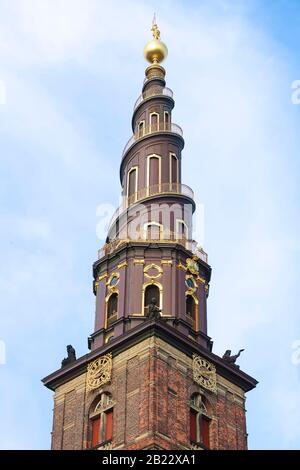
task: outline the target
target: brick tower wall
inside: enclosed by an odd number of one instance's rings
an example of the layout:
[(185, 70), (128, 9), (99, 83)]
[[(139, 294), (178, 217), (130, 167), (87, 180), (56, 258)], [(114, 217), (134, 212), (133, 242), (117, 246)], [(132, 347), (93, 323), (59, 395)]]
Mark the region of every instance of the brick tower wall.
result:
[(189, 397), (196, 392), (202, 392), (211, 405), (210, 445), (212, 449), (239, 449), (243, 450), (247, 448), (247, 440), (244, 403), (245, 399), (243, 390), (217, 374), (217, 394), (204, 389), (193, 381), (192, 366), (192, 359), (166, 342), (153, 336), (113, 357), (112, 378), (110, 383), (92, 392), (86, 391), (86, 373), (81, 375), (56, 389), (54, 400), (54, 416), (52, 442), (52, 449), (84, 449), (90, 446), (89, 423), (89, 410), (101, 392), (109, 392), (114, 402), (114, 414), (112, 448), (129, 450), (158, 448), (166, 450), (191, 449), (189, 434)]

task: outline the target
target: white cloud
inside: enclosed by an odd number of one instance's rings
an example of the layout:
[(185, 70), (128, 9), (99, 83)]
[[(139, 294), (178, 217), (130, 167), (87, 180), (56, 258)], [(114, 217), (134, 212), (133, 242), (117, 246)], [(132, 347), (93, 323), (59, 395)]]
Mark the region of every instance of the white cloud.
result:
[[(125, 44), (129, 55), (131, 48), (137, 48), (136, 33), (140, 23), (140, 32), (145, 31), (142, 25), (147, 17), (150, 25), (152, 10), (144, 4), (133, 1), (120, 2), (115, 0), (108, 2), (96, 0), (16, 0), (12, 2), (6, 2), (6, 11), (5, 22), (3, 21), (3, 31), (0, 37), (0, 53), (10, 61), (16, 62), (14, 66), (35, 66), (40, 67), (50, 64), (65, 63), (66, 61), (75, 62), (89, 68), (93, 68), (92, 57), (96, 52), (98, 65), (114, 62), (113, 53), (117, 53), (116, 45), (121, 43)], [(126, 52), (118, 47), (119, 54)]]

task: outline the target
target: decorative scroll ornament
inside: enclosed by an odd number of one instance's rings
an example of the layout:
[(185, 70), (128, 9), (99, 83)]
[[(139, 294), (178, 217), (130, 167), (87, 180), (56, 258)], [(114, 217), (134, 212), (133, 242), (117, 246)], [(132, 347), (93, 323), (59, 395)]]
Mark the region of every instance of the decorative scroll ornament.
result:
[(115, 272), (114, 272), (109, 276), (108, 280), (106, 284), (109, 288), (113, 288), (119, 283), (119, 279), (120, 277), (119, 273)]
[(111, 378), (112, 362), (112, 355), (113, 354), (109, 353), (105, 355), (98, 358), (92, 362), (88, 364), (87, 371), (87, 391), (91, 391), (96, 389), (109, 382)]
[(153, 263), (148, 265), (144, 268), (144, 272), (145, 276), (151, 279), (156, 279), (160, 277), (162, 275), (163, 271), (161, 267)]
[(197, 284), (196, 284), (193, 276), (191, 275), (187, 275), (185, 281), (185, 283), (188, 289), (187, 288), (186, 294), (194, 294), (196, 292), (197, 288)]
[(187, 258), (186, 261), (186, 266), (188, 271), (192, 274), (197, 275), (199, 272), (199, 268), (198, 264), (196, 260), (198, 258), (194, 257), (192, 258)]
[(193, 355), (193, 378), (195, 382), (207, 389), (215, 393), (217, 389), (216, 376), (216, 369), (214, 365), (202, 357), (197, 355)]

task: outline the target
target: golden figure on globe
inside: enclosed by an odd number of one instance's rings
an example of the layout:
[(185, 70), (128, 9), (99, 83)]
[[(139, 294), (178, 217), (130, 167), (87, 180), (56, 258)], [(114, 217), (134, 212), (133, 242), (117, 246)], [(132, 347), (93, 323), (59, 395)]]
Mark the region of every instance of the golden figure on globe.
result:
[(146, 59), (151, 63), (159, 63), (163, 61), (167, 56), (168, 52), (167, 46), (160, 40), (160, 32), (157, 25), (156, 20), (156, 16), (154, 15), (152, 26), (151, 30), (153, 35), (153, 40), (147, 43), (144, 49), (144, 55)]
[(160, 32), (157, 25), (156, 20), (156, 15), (154, 12), (154, 15), (152, 23), (152, 27), (151, 29), (154, 39), (159, 40), (160, 40)]

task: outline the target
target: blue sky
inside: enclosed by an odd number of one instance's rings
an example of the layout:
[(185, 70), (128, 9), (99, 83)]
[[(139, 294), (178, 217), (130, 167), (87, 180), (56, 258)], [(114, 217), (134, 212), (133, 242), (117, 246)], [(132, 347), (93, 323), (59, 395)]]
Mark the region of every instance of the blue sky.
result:
[(49, 449), (52, 414), (52, 393), (42, 386), (40, 379), (58, 367), (69, 342), (75, 346), (78, 356), (87, 352), (86, 338), (93, 331), (94, 309), (91, 267), (103, 242), (96, 236), (96, 226), (103, 220), (95, 214), (100, 204), (117, 205), (120, 191), (118, 172), (122, 149), (129, 137), (132, 107), (141, 90), (145, 65), (141, 50), (149, 38), (152, 15), (156, 10), (163, 40), (168, 44), (167, 85), (174, 90), (176, 105), (173, 120), (183, 127), (186, 144), (183, 156), (183, 181), (195, 190), (197, 201), (205, 206), (205, 238), (203, 243), (213, 270), (208, 308), (209, 332), (214, 340), (214, 352), (221, 354), (227, 349), (246, 348), (240, 360), (241, 367), (261, 382), (247, 397), (249, 447), (253, 449), (300, 449), (300, 369), (293, 344), (300, 339), (298, 286), (299, 270), (299, 140), (300, 106), (292, 103), (292, 82), (299, 79), (300, 1), (252, 0), (155, 1), (49, 0), (0, 0), (0, 85), (5, 87), (6, 100), (0, 100), (1, 251), (0, 282), (1, 298), (0, 339), (6, 347), (6, 363), (0, 366), (0, 422), (0, 448)]

